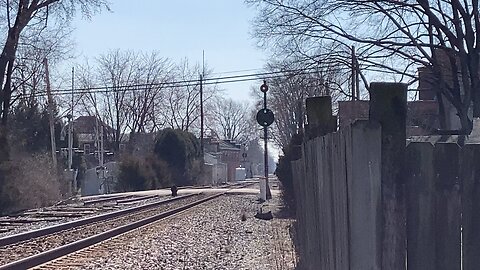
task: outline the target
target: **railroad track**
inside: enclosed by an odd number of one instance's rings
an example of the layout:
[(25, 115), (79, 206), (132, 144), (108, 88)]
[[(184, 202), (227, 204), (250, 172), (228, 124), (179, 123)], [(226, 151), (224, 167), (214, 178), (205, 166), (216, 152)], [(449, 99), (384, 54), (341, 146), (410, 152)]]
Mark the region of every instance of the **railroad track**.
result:
[[(195, 206), (223, 195), (226, 191), (209, 196), (205, 195), (192, 195), (179, 197), (166, 201), (158, 202), (153, 204), (124, 210), (84, 219), (29, 232), (2, 238), (0, 238), (0, 269), (25, 269), (34, 267), (59, 258), (137, 228), (175, 214)], [(243, 188), (252, 185), (250, 182), (237, 188)]]
[[(165, 199), (165, 195), (156, 194), (150, 195), (147, 194), (141, 195), (133, 194), (114, 194), (104, 195), (99, 197), (93, 196), (74, 201), (71, 198), (56, 205), (42, 208), (23, 211), (11, 216), (0, 217), (0, 238), (8, 235), (17, 234), (35, 228), (40, 228), (44, 227), (49, 223), (64, 223), (73, 220), (103, 214), (109, 212), (142, 205), (147, 204)], [(212, 186), (185, 186), (178, 189), (207, 189), (212, 188)], [(229, 184), (215, 188), (231, 188), (239, 185), (239, 183)]]
[(105, 198), (83, 201), (77, 201), (66, 204), (59, 204), (52, 206), (35, 209), (26, 210), (12, 215), (0, 217), (0, 238), (9, 235), (21, 233), (27, 230), (31, 230), (35, 227), (39, 228), (44, 227), (48, 223), (64, 223), (73, 220), (99, 215), (110, 212), (142, 205), (164, 200), (169, 197), (156, 194), (157, 195), (145, 195), (139, 196), (132, 195), (128, 196), (122, 195), (110, 196)]
[[(119, 204), (138, 201), (143, 200), (151, 199), (159, 196), (157, 195), (143, 195), (139, 196), (122, 194), (120, 195), (104, 195), (100, 197), (92, 199), (87, 199), (83, 201), (83, 205), (92, 205), (103, 203), (114, 203)], [(177, 190), (192, 189), (204, 189), (213, 188), (213, 186), (180, 186)], [(227, 184), (219, 186), (219, 188), (228, 188), (236, 186), (242, 185), (242, 183), (227, 183)]]

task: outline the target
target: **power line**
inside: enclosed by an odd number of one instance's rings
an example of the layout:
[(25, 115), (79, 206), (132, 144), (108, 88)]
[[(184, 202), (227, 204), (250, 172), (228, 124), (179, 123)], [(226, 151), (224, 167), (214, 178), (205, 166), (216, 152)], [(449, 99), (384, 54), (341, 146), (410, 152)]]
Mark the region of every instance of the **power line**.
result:
[(237, 73), (248, 72), (264, 70), (265, 69), (261, 69), (257, 68), (258, 69), (247, 69), (231, 71), (219, 72), (215, 72), (211, 73), (212, 75), (223, 74), (221, 75), (226, 74), (232, 74)]
[[(317, 68), (313, 68), (309, 68), (288, 70), (257, 73), (239, 75), (208, 78), (203, 78), (203, 85), (213, 85), (244, 82), (265, 79), (271, 79), (280, 78), (291, 75), (303, 75), (314, 74), (321, 71)], [(105, 93), (114, 92), (119, 90), (124, 91), (143, 91), (152, 90), (153, 87), (169, 88), (184, 87), (198, 86), (199, 81), (197, 80), (186, 80), (166, 82), (123, 85), (112, 86), (80, 88), (74, 89), (74, 94), (79, 95), (86, 94)], [(51, 94), (58, 96), (70, 94), (72, 93), (72, 89), (59, 89), (57, 90), (51, 90)], [(36, 93), (36, 96), (45, 96), (47, 92), (41, 91)], [(346, 70), (344, 69), (335, 69), (338, 70)], [(23, 97), (17, 96), (18, 99)], [(328, 69), (329, 71), (333, 71), (332, 69)]]

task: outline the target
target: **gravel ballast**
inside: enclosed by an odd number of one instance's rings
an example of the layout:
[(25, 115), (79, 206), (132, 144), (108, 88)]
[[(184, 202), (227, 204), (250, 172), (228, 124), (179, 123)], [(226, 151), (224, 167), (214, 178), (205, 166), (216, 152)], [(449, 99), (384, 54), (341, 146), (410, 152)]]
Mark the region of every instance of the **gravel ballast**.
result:
[(25, 212), (33, 214), (29, 215), (24, 214), (17, 217), (0, 216), (0, 220), (11, 219), (11, 220), (27, 218), (35, 215), (36, 212), (41, 213), (44, 211), (61, 211), (63, 207), (70, 210), (77, 208), (91, 209), (92, 214), (86, 214), (79, 217), (62, 217), (57, 220), (36, 222), (21, 224), (16, 224), (13, 228), (10, 225), (11, 230), (0, 233), (0, 237), (4, 237), (28, 231), (35, 230), (68, 222), (102, 214), (135, 207), (166, 200), (171, 199), (171, 196), (160, 196), (155, 198), (151, 198), (127, 204), (116, 204), (115, 200), (114, 202), (101, 203), (85, 206), (81, 202), (73, 203), (67, 205), (46, 207), (39, 209), (33, 209)]
[(275, 219), (269, 220), (261, 220), (253, 217), (262, 206), (256, 201), (257, 195), (226, 195), (191, 209), (178, 215), (120, 236), (58, 260), (53, 264), (60, 265), (64, 262), (72, 262), (75, 266), (68, 269), (246, 269), (264, 270), (279, 269), (294, 269), (296, 258), (289, 231), (293, 220), (279, 217), (278, 212), (279, 199), (275, 198), (269, 201), (269, 205), (263, 205), (264, 211), (272, 210)]

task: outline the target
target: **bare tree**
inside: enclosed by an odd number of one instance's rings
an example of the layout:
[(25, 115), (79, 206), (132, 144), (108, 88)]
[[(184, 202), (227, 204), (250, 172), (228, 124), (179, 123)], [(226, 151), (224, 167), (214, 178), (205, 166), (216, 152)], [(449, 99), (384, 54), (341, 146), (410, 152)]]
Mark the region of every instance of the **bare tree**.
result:
[(366, 73), (375, 74), (394, 74), (397, 80), (413, 84), (416, 80), (416, 69), (424, 65), (434, 77), (432, 88), (436, 91), (441, 110), (445, 98), (456, 108), (462, 127), (461, 132), (469, 133), (473, 127), (468, 112), (473, 102), (473, 117), (480, 117), (479, 41), (480, 37), (477, 33), (480, 21), (478, 1), (435, 1), (419, 0), (415, 1), (377, 0), (333, 0), (321, 1), (305, 0), (301, 1), (285, 0), (247, 0), (259, 7), (260, 12), (256, 22), (256, 34), (264, 46), (275, 44), (281, 52), (285, 48), (291, 52), (317, 61), (346, 63), (349, 56), (345, 47), (356, 45), (364, 83), (368, 86)]
[(129, 51), (116, 50), (100, 56), (95, 62), (96, 66), (89, 65), (88, 61), (84, 64), (79, 66), (76, 73), (77, 83), (83, 90), (80, 99), (82, 110), (89, 115), (95, 115), (106, 124), (113, 128), (109, 133), (114, 149), (117, 150), (126, 133), (147, 133), (155, 131), (163, 127), (162, 120), (155, 112), (158, 108), (163, 110), (162, 103), (166, 95), (166, 88), (171, 78), (172, 65), (169, 60), (160, 56), (157, 52), (141, 54)]
[(54, 21), (61, 22), (69, 22), (79, 7), (83, 13), (88, 16), (104, 7), (108, 7), (104, 0), (82, 0), (78, 1), (74, 0), (17, 0), (13, 1), (7, 0), (0, 1), (0, 8), (5, 16), (1, 18), (6, 26), (3, 32), (5, 37), (1, 42), (3, 47), (0, 56), (0, 116), (1, 120), (0, 125), (0, 152), (2, 152), (2, 159), (8, 157), (8, 150), (6, 147), (6, 126), (13, 92), (12, 83), (12, 76), (15, 66), (15, 62), (18, 48), (24, 45), (22, 41), (29, 36), (41, 36), (47, 27), (57, 27)]
[[(174, 71), (173, 77), (176, 83), (169, 86), (166, 90), (166, 95), (161, 105), (157, 107), (157, 114), (161, 115), (168, 127), (189, 131), (193, 128), (199, 128), (200, 110), (200, 83), (199, 74), (209, 75), (210, 71), (204, 72), (200, 66), (198, 65), (191, 66), (186, 59), (177, 65)], [(209, 102), (216, 90), (215, 85), (208, 84), (210, 85), (204, 85), (203, 90), (204, 94), (203, 98), (205, 103)]]
[(55, 28), (55, 21), (62, 22), (69, 21), (76, 12), (76, 8), (80, 8), (87, 16), (107, 5), (104, 0), (84, 0), (80, 1), (54, 0), (23, 0), (13, 1), (5, 0), (0, 3), (0, 7), (6, 12), (6, 38), (4, 39), (2, 52), (0, 56), (0, 83), (1, 89), (0, 102), (2, 107), (1, 114), (2, 124), (5, 125), (7, 120), (12, 94), (12, 77), (18, 48), (29, 44), (28, 40), (43, 35), (48, 25), (48, 18), (54, 15), (55, 19), (51, 18), (51, 23)]
[(157, 129), (159, 125), (159, 120), (154, 113), (155, 107), (166, 95), (166, 85), (171, 76), (172, 65), (168, 59), (160, 57), (158, 53), (155, 52), (151, 54), (143, 54), (140, 58), (137, 64), (137, 78), (135, 79), (136, 83), (139, 87), (134, 91), (132, 91), (132, 96), (130, 101), (127, 106), (131, 121), (129, 121), (129, 130), (134, 133), (143, 132), (151, 132)]
[(91, 116), (95, 116), (101, 118), (101, 105), (100, 95), (93, 91), (89, 90), (97, 88), (97, 79), (95, 73), (94, 68), (87, 59), (84, 64), (77, 64), (75, 67), (75, 78), (76, 84), (80, 89), (84, 89), (80, 95), (78, 95), (78, 103), (80, 106), (80, 112)]
[[(305, 64), (300, 61), (277, 61), (267, 65), (268, 70), (274, 72), (278, 72), (284, 75), (267, 80), (269, 88), (267, 95), (267, 106), (274, 112), (275, 118), (271, 134), (272, 138), (282, 149), (288, 145), (293, 135), (303, 130), (306, 120), (306, 113), (305, 102), (306, 98), (311, 97), (325, 95), (331, 96), (334, 102), (340, 100), (348, 95), (344, 89), (346, 82), (341, 72), (321, 67), (317, 69), (312, 68), (304, 69)], [(263, 106), (261, 93), (257, 87), (251, 91), (258, 100), (257, 109)]]
[(39, 101), (45, 97), (45, 84), (44, 86), (45, 76), (44, 59), (47, 59), (50, 67), (54, 66), (61, 61), (68, 59), (71, 55), (72, 45), (70, 37), (70, 30), (67, 28), (62, 28), (58, 29), (48, 29), (44, 30), (43, 35), (35, 37), (29, 37), (25, 44), (18, 48), (15, 67), (12, 72), (12, 90), (15, 94), (12, 96), (11, 105), (18, 101), (33, 103)]
[[(115, 50), (101, 56), (95, 61), (95, 66), (91, 66), (87, 63), (77, 69), (77, 83), (82, 89), (82, 95), (80, 99), (83, 111), (90, 115), (96, 115), (113, 128), (111, 138), (114, 144), (114, 150), (118, 148), (126, 133), (149, 133), (158, 131), (166, 127), (188, 131), (199, 127), (200, 109), (200, 83), (199, 76), (201, 72), (199, 65), (192, 66), (185, 60), (178, 65), (173, 64), (167, 59), (162, 57), (156, 52), (145, 54)], [(216, 89), (215, 83), (209, 82), (204, 86), (204, 102), (207, 107)]]
[(136, 85), (138, 74), (138, 70), (136, 64), (136, 60), (138, 55), (130, 51), (122, 52), (119, 50), (115, 50), (100, 56), (97, 60), (98, 65), (97, 74), (97, 81), (107, 89), (100, 94), (102, 103), (101, 107), (103, 118), (106, 124), (113, 128), (109, 135), (113, 143), (113, 149), (117, 151), (131, 121), (128, 105), (132, 98), (132, 85)]
[(252, 124), (254, 120), (251, 113), (252, 111), (248, 103), (244, 102), (238, 102), (229, 98), (218, 97), (213, 104), (211, 115), (211, 129), (223, 139), (227, 139), (241, 143), (246, 143), (252, 138)]

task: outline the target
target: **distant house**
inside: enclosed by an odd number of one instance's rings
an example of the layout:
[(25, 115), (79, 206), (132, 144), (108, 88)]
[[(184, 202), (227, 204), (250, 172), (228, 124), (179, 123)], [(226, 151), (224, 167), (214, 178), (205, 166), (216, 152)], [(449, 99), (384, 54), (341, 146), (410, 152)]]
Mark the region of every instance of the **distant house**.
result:
[(108, 134), (110, 134), (115, 130), (106, 124), (101, 120), (95, 116), (81, 116), (73, 121), (73, 133), (77, 136), (78, 140), (78, 148), (84, 152), (84, 154), (88, 155), (94, 153), (99, 150), (99, 141), (101, 138), (101, 132), (100, 130), (103, 126), (103, 130), (104, 150), (109, 151), (111, 143), (108, 138), (109, 138)]
[(217, 185), (227, 181), (227, 164), (221, 162), (219, 157), (213, 154), (209, 153), (204, 153), (204, 157), (205, 167), (204, 167), (207, 178), (203, 184), (207, 184)]
[(227, 168), (227, 181), (234, 181), (235, 179), (236, 168), (240, 167), (241, 163), (241, 145), (229, 140), (221, 140), (213, 138), (206, 138), (204, 143), (205, 147), (205, 152), (213, 155), (218, 158), (219, 162), (226, 164)]
[[(465, 88), (463, 84), (462, 73), (460, 70), (459, 56), (451, 55), (452, 51), (448, 51), (444, 49), (434, 49), (432, 57), (437, 61), (438, 72), (446, 85), (452, 89), (456, 88), (463, 97)], [(433, 74), (432, 66), (418, 67), (418, 88), (419, 100), (433, 102), (439, 107), (437, 96), (439, 78)], [(443, 98), (443, 104), (445, 127), (448, 130), (457, 130), (462, 128), (459, 116), (457, 114), (457, 110), (452, 103), (447, 100), (447, 98)], [(457, 59), (456, 64), (459, 71), (452, 70), (452, 58), (449, 56), (453, 56)], [(471, 120), (473, 116), (473, 109), (471, 105), (468, 110), (468, 114)], [(458, 85), (454, 82), (458, 79)]]

